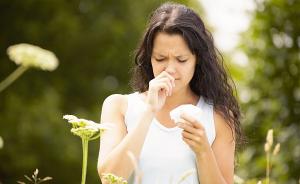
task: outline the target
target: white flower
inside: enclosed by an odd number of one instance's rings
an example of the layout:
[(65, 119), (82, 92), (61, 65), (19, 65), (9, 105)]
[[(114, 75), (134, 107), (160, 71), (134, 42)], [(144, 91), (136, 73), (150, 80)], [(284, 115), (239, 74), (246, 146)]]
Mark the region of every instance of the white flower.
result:
[(269, 152), (271, 147), (271, 146), (267, 141), (264, 146), (264, 148), (265, 152)]
[(72, 127), (71, 132), (76, 135), (81, 137), (84, 138), (92, 139), (98, 136), (105, 130), (112, 128), (112, 124), (110, 123), (104, 123), (102, 124), (96, 123), (90, 120), (82, 119), (75, 117), (77, 116), (71, 115), (65, 115), (64, 114), (63, 119), (69, 120), (67, 121), (72, 124)]
[(75, 127), (84, 127), (88, 125), (92, 126), (93, 125), (98, 124), (94, 122), (89, 120), (77, 118), (76, 116), (72, 115), (65, 115), (64, 114), (63, 119), (69, 120), (67, 121), (72, 124)]
[(273, 144), (273, 129), (269, 129), (267, 135), (266, 140), (267, 142), (270, 146), (270, 148)]
[(63, 119), (69, 120), (78, 119), (76, 116), (72, 115), (65, 115), (64, 114)]
[(86, 138), (90, 138), (95, 135), (99, 132), (99, 129), (92, 127), (80, 127), (78, 128), (73, 128), (72, 127), (71, 132), (74, 134), (78, 136)]
[(123, 178), (115, 175), (111, 173), (104, 173), (101, 175), (101, 179), (105, 181), (106, 183), (113, 184), (127, 184), (128, 182)]
[(0, 149), (2, 149), (3, 148), (4, 142), (1, 136), (0, 137)]
[(273, 155), (277, 155), (279, 153), (280, 149), (280, 143), (277, 143), (273, 151)]
[(58, 65), (58, 60), (55, 55), (55, 54), (49, 51), (33, 45), (24, 43), (23, 43), (11, 46), (7, 49), (7, 53), (8, 53), (10, 59), (16, 63), (17, 65), (21, 65), (27, 67), (35, 67), (44, 70), (52, 71), (56, 69)]
[(237, 175), (234, 175), (234, 183), (240, 184), (244, 183), (244, 179), (243, 179)]
[[(80, 183), (85, 183), (86, 173), (87, 164), (88, 152), (88, 142), (92, 140), (94, 140), (100, 137), (105, 130), (109, 128), (110, 127), (105, 124), (99, 124), (89, 120), (77, 118), (76, 116), (72, 115), (64, 115), (63, 118), (64, 119), (68, 120), (69, 123), (72, 124), (71, 132), (75, 135), (79, 136), (81, 138), (82, 142), (83, 153), (82, 172), (82, 182)], [(125, 184), (125, 182), (121, 182), (123, 183), (117, 183), (120, 184)]]
[(190, 104), (183, 104), (185, 105), (181, 105), (171, 111), (170, 114), (171, 119), (176, 123), (178, 122), (182, 113), (185, 113), (190, 115), (194, 117), (196, 117), (202, 114), (202, 110), (198, 107)]
[(194, 173), (196, 172), (194, 168), (189, 170), (188, 170), (183, 173), (179, 178), (178, 182), (175, 182), (178, 184), (182, 182)]
[(79, 118), (75, 119), (69, 120), (69, 124), (70, 123), (74, 126), (79, 127), (92, 126), (96, 124), (95, 122), (89, 120), (83, 119), (77, 119)]

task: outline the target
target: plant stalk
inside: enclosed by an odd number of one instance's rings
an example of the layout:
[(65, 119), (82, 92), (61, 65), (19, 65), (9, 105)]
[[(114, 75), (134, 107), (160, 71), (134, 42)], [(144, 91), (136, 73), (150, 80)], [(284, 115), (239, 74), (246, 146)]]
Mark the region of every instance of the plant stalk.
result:
[(13, 72), (5, 79), (0, 83), (0, 93), (5, 89), (19, 77), (29, 68), (26, 67), (21, 65)]
[(82, 179), (81, 184), (85, 184), (86, 178), (87, 165), (88, 153), (88, 142), (89, 142), (88, 138), (82, 138), (82, 145), (83, 155), (82, 170)]
[(266, 175), (266, 184), (269, 184), (270, 182), (270, 153), (268, 150), (267, 155), (267, 160)]

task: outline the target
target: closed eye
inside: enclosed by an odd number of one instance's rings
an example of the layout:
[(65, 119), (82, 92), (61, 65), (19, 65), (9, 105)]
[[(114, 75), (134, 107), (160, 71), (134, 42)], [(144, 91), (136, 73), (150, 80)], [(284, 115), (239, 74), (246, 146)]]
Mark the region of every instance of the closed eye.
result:
[(179, 62), (182, 63), (186, 62), (188, 60), (180, 60), (178, 59)]
[(164, 60), (165, 59), (154, 59), (159, 62), (160, 62)]

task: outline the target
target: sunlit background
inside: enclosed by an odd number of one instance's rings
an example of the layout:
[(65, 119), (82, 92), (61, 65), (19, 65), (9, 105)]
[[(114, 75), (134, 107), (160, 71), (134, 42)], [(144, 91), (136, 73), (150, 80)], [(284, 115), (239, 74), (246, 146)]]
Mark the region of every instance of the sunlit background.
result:
[[(50, 175), (54, 179), (47, 183), (79, 183), (81, 178), (81, 143), (79, 138), (71, 134), (70, 125), (61, 118), (65, 114), (72, 114), (99, 122), (103, 100), (109, 95), (115, 93), (131, 93), (129, 84), (130, 72), (134, 51), (143, 33), (149, 13), (165, 1), (157, 0), (148, 1), (128, 0), (123, 1), (105, 0), (43, 0), (0, 0), (0, 82), (19, 67), (9, 59), (6, 49), (11, 45), (21, 43), (30, 43), (52, 51), (59, 60), (59, 65), (53, 72), (31, 68), (4, 90), (0, 94), (0, 183), (7, 184), (25, 181), (24, 174), (31, 175), (35, 168), (39, 168), (41, 177)], [(213, 34), (217, 48), (222, 52), (228, 71), (234, 80), (243, 115), (242, 124), (248, 141), (238, 151), (236, 162), (236, 183), (256, 184), (259, 180), (263, 180), (266, 174), (266, 158), (264, 148), (266, 134), (269, 129), (274, 129), (274, 143), (281, 143), (281, 149), (277, 156), (272, 156), (271, 182), (280, 184), (284, 183), (293, 184), (299, 183), (300, 171), (300, 84), (300, 0), (177, 0), (196, 10), (204, 20), (208, 28)], [(100, 183), (96, 168), (99, 145), (99, 140), (90, 143), (87, 178), (87, 183)]]

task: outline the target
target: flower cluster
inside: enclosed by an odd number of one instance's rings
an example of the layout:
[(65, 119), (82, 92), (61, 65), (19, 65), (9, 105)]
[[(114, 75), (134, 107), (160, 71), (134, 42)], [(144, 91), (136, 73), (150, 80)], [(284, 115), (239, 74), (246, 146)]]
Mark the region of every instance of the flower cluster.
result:
[(2, 149), (3, 148), (4, 142), (1, 136), (0, 137), (0, 149)]
[(10, 59), (16, 63), (17, 65), (21, 65), (27, 67), (33, 67), (38, 68), (44, 70), (52, 71), (56, 69), (58, 65), (58, 60), (55, 55), (55, 54), (49, 51), (33, 45), (24, 43), (20, 43), (22, 44), (13, 45), (7, 48), (7, 55), (8, 53)]
[[(37, 168), (32, 175), (31, 179), (29, 176), (25, 175), (24, 176), (30, 183), (35, 184), (39, 184), (47, 181), (52, 180), (52, 177), (46, 176), (48, 177), (40, 178), (38, 176), (39, 171)], [(21, 181), (17, 181), (17, 183), (22, 184), (26, 184), (25, 182)]]
[(99, 124), (94, 122), (90, 120), (82, 119), (75, 117), (77, 116), (71, 115), (65, 115), (64, 114), (63, 119), (69, 120), (67, 121), (72, 124), (72, 127), (71, 132), (76, 135), (82, 138), (84, 138), (90, 140), (96, 139), (100, 136), (103, 131), (110, 128), (111, 126), (112, 125), (104, 124)]
[[(268, 132), (266, 138), (266, 142), (264, 146), (264, 148), (265, 152), (269, 152), (271, 149), (273, 145), (273, 129), (272, 129), (268, 130)], [(273, 151), (273, 155), (277, 155), (280, 150), (280, 143), (277, 143)]]
[(112, 125), (108, 124), (110, 123), (99, 124), (89, 120), (77, 118), (76, 116), (72, 115), (65, 115), (64, 114), (63, 119), (69, 120), (67, 121), (72, 124), (71, 132), (75, 135), (79, 136), (81, 138), (82, 142), (83, 157), (82, 168), (82, 177), (81, 184), (85, 184), (86, 178), (87, 165), (88, 155), (88, 142), (95, 139), (99, 138), (104, 130), (110, 129)]
[(102, 182), (105, 184), (127, 184), (128, 182), (124, 179), (121, 177), (119, 177), (110, 173), (104, 173), (106, 174), (102, 174)]
[(278, 154), (280, 150), (280, 143), (277, 143), (273, 151), (271, 156), (271, 151), (273, 144), (273, 129), (269, 129), (267, 133), (266, 140), (264, 147), (264, 149), (266, 153), (267, 166), (266, 167), (266, 184), (269, 184), (270, 182), (271, 163), (271, 158), (272, 154), (274, 156)]

